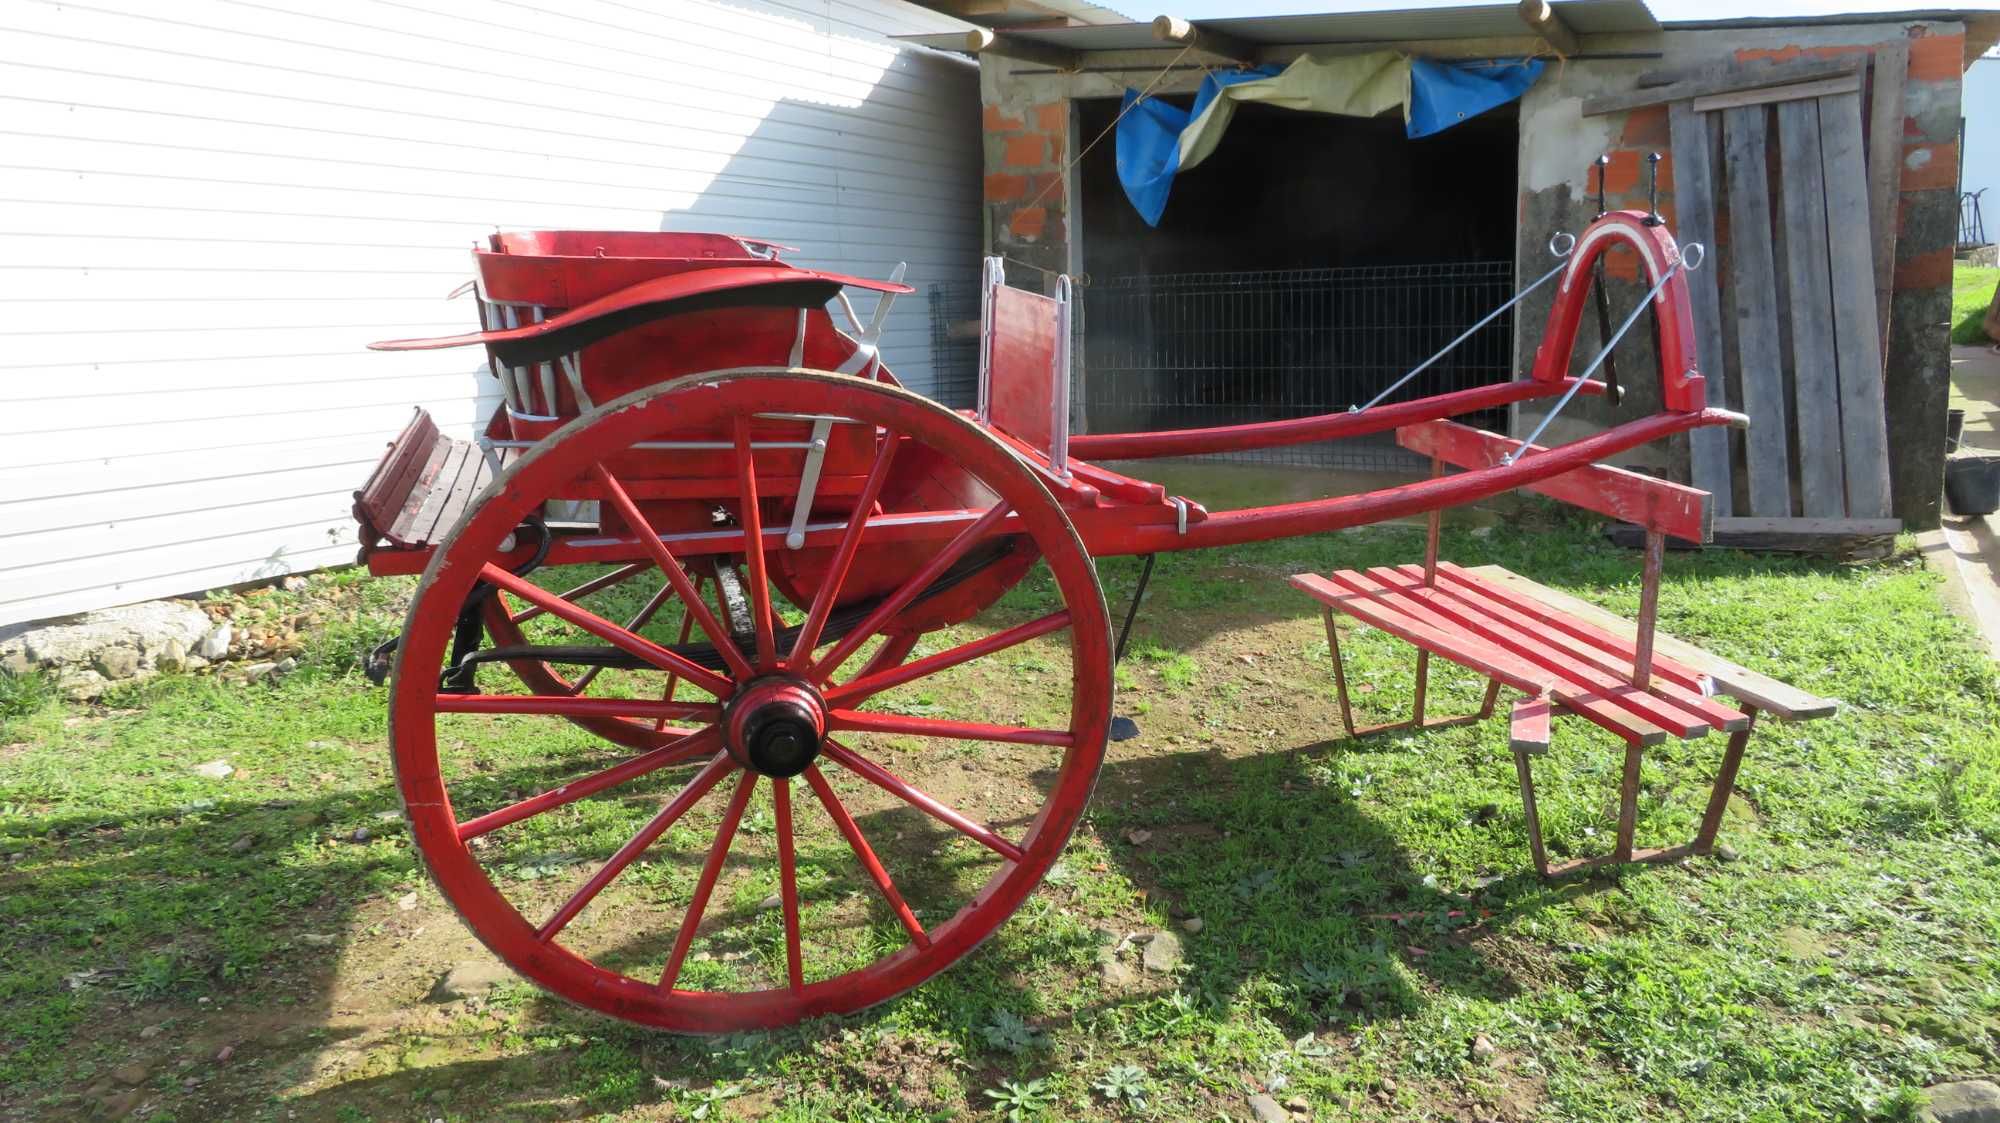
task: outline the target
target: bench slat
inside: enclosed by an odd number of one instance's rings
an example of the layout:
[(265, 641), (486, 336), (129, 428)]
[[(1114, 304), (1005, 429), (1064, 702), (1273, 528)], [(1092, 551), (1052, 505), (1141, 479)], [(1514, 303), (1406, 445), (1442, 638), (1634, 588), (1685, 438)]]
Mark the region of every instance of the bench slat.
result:
[(1402, 589), (1407, 597), (1418, 600), (1462, 627), (1542, 667), (1581, 693), (1597, 695), (1684, 740), (1706, 735), (1712, 725), (1707, 720), (1650, 691), (1634, 686), (1627, 677), (1595, 667), (1585, 660), (1574, 658), (1553, 644), (1495, 619), (1484, 611), (1479, 600), (1462, 592), (1463, 587), (1423, 587), (1420, 571), (1415, 577), (1384, 567), (1367, 571), (1379, 582)]
[[(1554, 655), (1556, 662), (1546, 664), (1559, 670), (1565, 667), (1589, 668), (1600, 682), (1606, 676), (1620, 683), (1629, 683), (1633, 672), (1633, 660), (1619, 659), (1511, 608), (1493, 586), (1476, 586), (1442, 580), (1436, 588), (1436, 595), (1453, 599), (1495, 626), (1504, 626)], [(1647, 692), (1668, 702), (1676, 713), (1690, 715), (1714, 729), (1732, 731), (1748, 726), (1748, 717), (1660, 674), (1654, 674)], [(1409, 583), (1421, 582), (1422, 566), (1408, 563), (1395, 569)]]
[[(1718, 692), (1787, 720), (1811, 720), (1833, 715), (1839, 708), (1838, 700), (1821, 697), (1744, 667), (1677, 638), (1655, 632), (1656, 674), (1661, 666), (1661, 656), (1712, 678)], [(1450, 565), (1447, 569), (1502, 587), (1517, 598), (1532, 598), (1543, 612), (1552, 612), (1584, 628), (1596, 627), (1601, 635), (1616, 635), (1613, 641), (1630, 644), (1634, 626), (1604, 609), (1514, 574), (1498, 566), (1483, 566), (1469, 572)], [(1441, 573), (1448, 567), (1441, 563)]]
[[(1636, 628), (1609, 613), (1603, 615), (1618, 622), (1624, 630), (1616, 633), (1579, 618), (1573, 613), (1540, 601), (1504, 584), (1480, 581), (1478, 576), (1453, 563), (1440, 561), (1439, 576), (1460, 584), (1477, 584), (1494, 597), (1539, 622), (1598, 648), (1625, 662), (1636, 662)], [(1653, 668), (1654, 676), (1665, 676), (1688, 688), (1704, 694), (1710, 693), (1712, 684), (1708, 676), (1673, 659), (1663, 657), (1656, 641)], [(1485, 567), (1479, 572), (1484, 573), (1489, 569), (1504, 573), (1499, 567)]]
[[(1422, 648), (1435, 650), (1452, 649), (1458, 638), (1400, 610), (1399, 599), (1386, 593), (1370, 594), (1344, 588), (1317, 574), (1299, 574), (1291, 576), (1290, 582), (1310, 596), (1354, 618)], [(1555, 680), (1545, 672), (1492, 645), (1476, 642), (1462, 645), (1463, 665), (1513, 688), (1536, 696), (1552, 688)]]

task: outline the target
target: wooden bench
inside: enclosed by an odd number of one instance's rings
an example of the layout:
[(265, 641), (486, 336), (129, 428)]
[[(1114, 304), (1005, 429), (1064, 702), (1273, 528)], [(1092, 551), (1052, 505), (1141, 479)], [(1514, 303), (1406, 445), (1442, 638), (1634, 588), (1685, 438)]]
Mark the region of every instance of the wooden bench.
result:
[(418, 408), (401, 434), (394, 440), (363, 488), (354, 493), (354, 514), (360, 527), (362, 561), (384, 542), (390, 549), (422, 550), (440, 541), (456, 524), (465, 510), (492, 480), (492, 464), (476, 443), (452, 439), (442, 434), (426, 411)]
[[(1556, 876), (1609, 863), (1670, 860), (1711, 851), (1749, 736), (1760, 713), (1796, 721), (1829, 716), (1838, 705), (1659, 633), (1655, 627), (1665, 536), (1706, 541), (1711, 523), (1706, 492), (1616, 468), (1595, 464), (1533, 485), (1529, 489), (1644, 528), (1646, 545), (1639, 619), (1633, 623), (1492, 565), (1470, 571), (1437, 558), (1440, 514), (1430, 513), (1424, 563), (1292, 576), (1292, 583), (1322, 604), (1343, 725), (1351, 737), (1397, 728), (1428, 728), (1483, 719), (1493, 714), (1502, 686), (1521, 693), (1511, 710), (1510, 748), (1515, 760), (1533, 859), (1542, 876)], [(1532, 759), (1546, 752), (1557, 715), (1579, 716), (1618, 736), (1627, 746), (1620, 791), (1618, 832), (1609, 856), (1550, 863), (1535, 802)], [(1634, 838), (1643, 750), (1672, 738), (1690, 740), (1721, 731), (1729, 736), (1706, 811), (1693, 842), (1663, 849), (1639, 849)], [(1365, 727), (1354, 722), (1334, 618), (1337, 611), (1410, 642), (1418, 651), (1413, 714), (1406, 720)], [(1434, 470), (1488, 467), (1516, 446), (1506, 438), (1445, 420), (1398, 429), (1399, 444), (1432, 457)], [(1474, 714), (1433, 719), (1426, 712), (1429, 660), (1434, 654), (1488, 678), (1484, 701)]]

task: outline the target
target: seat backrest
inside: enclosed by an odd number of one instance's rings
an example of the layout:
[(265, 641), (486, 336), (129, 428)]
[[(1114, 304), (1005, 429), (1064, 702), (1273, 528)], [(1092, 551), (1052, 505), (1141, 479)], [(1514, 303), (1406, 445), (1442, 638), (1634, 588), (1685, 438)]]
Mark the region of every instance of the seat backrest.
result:
[(1071, 364), (1071, 284), (1068, 276), (1059, 276), (1055, 298), (1006, 286), (1001, 258), (987, 258), (984, 266), (978, 414), (983, 422), (1045, 454), (1056, 475), (1068, 476), (1069, 394)]

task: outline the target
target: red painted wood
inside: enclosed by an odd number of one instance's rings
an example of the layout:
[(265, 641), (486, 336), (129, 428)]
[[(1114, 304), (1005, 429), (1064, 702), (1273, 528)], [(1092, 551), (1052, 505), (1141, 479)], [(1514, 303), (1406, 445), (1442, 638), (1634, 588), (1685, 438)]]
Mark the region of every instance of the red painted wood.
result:
[(709, 726), (612, 767), (495, 811), (455, 825), (452, 832), (455, 841), (464, 842), (520, 820), (569, 804), (661, 769), (721, 750), (721, 737), (716, 727)]
[(804, 988), (800, 913), (801, 909), (796, 876), (795, 838), (790, 797), (790, 780), (774, 779), (772, 788), (774, 808), (774, 831), (776, 835), (780, 873), (780, 893), (784, 924), (788, 983), (795, 993)]
[(778, 668), (771, 594), (768, 580), (756, 467), (751, 448), (751, 417), (738, 414), (734, 424), (734, 445), (740, 488), (736, 519), (744, 529), (745, 552), (744, 556), (758, 670), (769, 671)]
[(427, 412), (419, 407), (401, 433), (393, 440), (361, 489), (354, 492), (354, 515), (363, 528), (363, 546), (369, 545), (392, 529), (420, 473), (437, 453), (441, 434)]
[(982, 844), (1010, 862), (1021, 862), (1026, 855), (1022, 849), (985, 825), (977, 823), (879, 765), (829, 740), (823, 754), (865, 779)]
[(694, 703), (641, 699), (499, 694), (462, 695), (440, 693), (436, 700), (436, 711), (443, 713), (522, 714), (588, 717), (634, 717), (679, 719), (696, 718), (712, 722), (720, 717), (721, 706), (714, 703)]
[[(1288, 581), (1325, 605), (1424, 649), (1439, 650), (1452, 646), (1459, 638), (1439, 626), (1440, 622), (1407, 612), (1399, 597), (1357, 589), (1318, 574), (1294, 574)], [(1498, 647), (1470, 637), (1456, 647), (1454, 660), (1488, 677), (1530, 694), (1539, 694), (1552, 687), (1556, 680), (1544, 670)]]
[[(1628, 663), (1637, 659), (1634, 641), (1616, 635), (1505, 588), (1483, 580), (1453, 563), (1440, 561), (1440, 578), (1476, 588), (1483, 597), (1505, 605), (1546, 626), (1583, 641)], [(1655, 653), (1652, 672), (1656, 678), (1665, 676), (1680, 686), (1696, 693), (1706, 695), (1710, 684), (1706, 675)]]
[(1551, 723), (1553, 707), (1545, 697), (1521, 699), (1512, 708), (1510, 715), (1510, 747), (1520, 751), (1538, 754), (1546, 752), (1551, 740)]
[[(647, 535), (638, 540), (680, 600), (686, 618), (699, 625), (715, 647), (737, 679), (748, 678), (753, 670), (671, 550), (656, 535)], [(605, 498), (629, 527), (649, 527), (649, 521), (611, 473), (601, 463), (592, 467), (592, 475), (604, 492)], [(762, 578), (761, 551), (757, 551), (754, 572), (760, 583)]]
[(880, 692), (997, 652), (1066, 627), (1071, 623), (1068, 611), (1059, 611), (894, 668), (858, 677), (826, 692), (826, 701), (829, 706), (852, 706)]
[(621, 649), (658, 667), (672, 671), (689, 682), (721, 698), (727, 698), (735, 689), (732, 682), (651, 641), (532, 584), (508, 571), (488, 563), (481, 570), (480, 579), (532, 603)]
[(1054, 392), (1053, 376), (1059, 341), (1060, 304), (1051, 298), (1001, 284), (992, 294), (992, 329), (989, 362), (989, 419), (993, 425), (1046, 455), (1051, 448)]
[(1369, 568), (1367, 575), (1384, 586), (1396, 588), (1462, 628), (1546, 669), (1564, 684), (1564, 694), (1595, 695), (1678, 738), (1687, 739), (1706, 735), (1711, 723), (1671, 702), (1633, 685), (1628, 678), (1596, 666), (1538, 638), (1532, 631), (1523, 631), (1487, 613), (1475, 599), (1456, 591), (1457, 586), (1425, 587), (1421, 573), (1412, 574), (1385, 567)]
[[(1650, 289), (1679, 257), (1679, 248), (1665, 225), (1646, 226), (1644, 212), (1615, 210), (1595, 220), (1579, 236), (1553, 302), (1535, 359), (1533, 378), (1550, 383), (1565, 381), (1593, 280), (1593, 265), (1603, 253), (1619, 245), (1630, 246), (1640, 257), (1642, 276)], [(1658, 338), (1662, 406), (1670, 412), (1696, 413), (1706, 407), (1704, 379), (1698, 368), (1685, 270), (1674, 275), (1653, 299), (1659, 325)]]
[[(1526, 486), (1530, 490), (1591, 511), (1690, 541), (1705, 543), (1712, 539), (1712, 511), (1708, 492), (1608, 465), (1590, 464)], [(1402, 447), (1467, 470), (1494, 467), (1519, 447), (1519, 442), (1497, 434), (1445, 420), (1398, 428), (1395, 438)], [(1541, 455), (1548, 450), (1537, 444), (1526, 455)]]
[[(1619, 682), (1630, 683), (1634, 660), (1615, 657), (1519, 611), (1507, 601), (1492, 595), (1493, 585), (1475, 580), (1472, 585), (1441, 579), (1435, 595), (1456, 599), (1485, 618), (1506, 626), (1548, 648), (1563, 665), (1589, 667), (1610, 675)], [(1671, 703), (1678, 711), (1696, 716), (1716, 730), (1731, 731), (1744, 727), (1749, 719), (1742, 713), (1668, 677), (1655, 674), (1647, 690)], [(1422, 568), (1410, 563), (1396, 568), (1407, 580), (1421, 580)]]
[(804, 775), (819, 801), (869, 877), (918, 947), (929, 947), (930, 939), (850, 815), (815, 764), (808, 767)]
[[(1112, 459), (1142, 459), (1261, 449), (1378, 433), (1423, 421), (1501, 407), (1532, 399), (1558, 396), (1567, 390), (1567, 381), (1551, 386), (1548, 382), (1526, 379), (1447, 393), (1405, 402), (1380, 405), (1365, 411), (1239, 425), (1142, 433), (1072, 435), (1070, 445), (1072, 456)], [(1589, 380), (1578, 393), (1603, 394), (1604, 384)]]
[(884, 435), (866, 480), (850, 512), (848, 524), (843, 530), (837, 547), (787, 659), (788, 665), (794, 671), (802, 670), (810, 665), (825, 624), (845, 582), (867, 522), (867, 515), (874, 510), (900, 442), (898, 435), (892, 432)]
[(658, 986), (664, 993), (672, 990), (699, 929), (706, 907), (727, 856), (750, 797), (759, 778), (756, 773), (746, 771), (741, 777), (712, 842)]

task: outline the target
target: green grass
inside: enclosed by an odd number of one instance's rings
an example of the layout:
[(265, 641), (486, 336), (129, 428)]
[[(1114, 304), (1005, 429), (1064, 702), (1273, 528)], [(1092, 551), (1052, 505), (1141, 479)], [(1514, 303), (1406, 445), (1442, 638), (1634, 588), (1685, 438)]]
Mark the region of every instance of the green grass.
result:
[(1994, 342), (1987, 337), (1983, 328), (1983, 318), (1995, 295), (1996, 286), (2000, 286), (2000, 268), (1982, 268), (1959, 264), (1953, 270), (1952, 322), (1951, 339), (1952, 343), (1969, 345)]
[[(401, 825), (384, 750), (384, 693), (359, 677), (354, 652), (391, 627), (407, 582), (371, 582), (322, 623), (297, 672), (276, 685), (228, 686), (208, 677), (165, 677), (87, 708), (24, 685), (0, 709), (0, 1118), (89, 1118), (151, 1105), (149, 1119), (625, 1119), (1240, 1118), (1256, 1086), (1307, 1099), (1318, 1119), (1842, 1120), (1910, 1118), (1926, 1082), (2000, 1067), (2000, 680), (1973, 637), (1939, 605), (1935, 578), (1913, 557), (1853, 567), (1722, 552), (1670, 557), (1661, 608), (1666, 630), (1848, 704), (1833, 720), (1758, 729), (1723, 834), (1738, 859), (1631, 868), (1550, 886), (1531, 876), (1504, 721), (1352, 742), (1335, 738), (1325, 637), (1313, 605), (1282, 584), (1287, 572), (1406, 561), (1421, 555), (1419, 531), (1388, 528), (1162, 558), (1121, 679), (1120, 713), (1141, 715), (1142, 738), (1113, 745), (1088, 818), (1048, 883), (992, 941), (928, 985), (862, 1016), (710, 1040), (663, 1037), (577, 1011), (521, 984), (465, 1007), (418, 1002), (437, 965), (477, 954), (425, 881)], [(1538, 508), (1489, 532), (1448, 524), (1443, 554), (1467, 565), (1493, 561), (1628, 614), (1638, 607), (1636, 556)], [(1545, 827), (1561, 854), (1605, 849), (1620, 757), (1616, 743), (1569, 721), (1537, 768)], [(1643, 777), (1641, 841), (1676, 842), (1693, 830), (1720, 738), (1650, 754)], [(497, 790), (534, 785), (591, 742), (568, 728), (504, 718), (505, 736), (472, 748)], [(1111, 990), (1097, 966), (1100, 948), (1186, 916), (1203, 918), (1181, 973)], [(1341, 637), (1366, 718), (1389, 717), (1410, 704), (1408, 650), (1360, 628)], [(1031, 580), (961, 633), (976, 634), (1046, 611), (1048, 588)], [(1475, 707), (1481, 683), (1440, 671), (1431, 694), (1440, 712)], [(1137, 564), (1109, 558), (1099, 568), (1115, 613), (1130, 594)], [(570, 824), (615, 846), (622, 820), (589, 803)], [(1047, 653), (1030, 645), (1009, 652), (1009, 674), (1048, 677)], [(971, 714), (999, 700), (942, 693), (913, 705)], [(511, 878), (566, 859), (529, 842)], [(218, 782), (190, 770), (220, 756), (241, 771)], [(135, 1088), (115, 1074), (137, 1058), (147, 1069)]]

